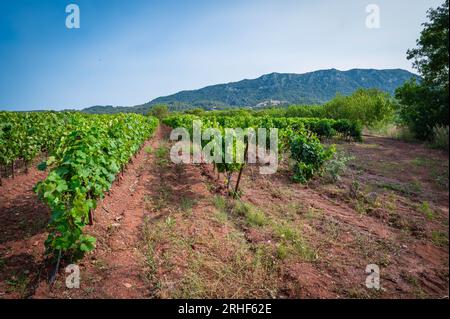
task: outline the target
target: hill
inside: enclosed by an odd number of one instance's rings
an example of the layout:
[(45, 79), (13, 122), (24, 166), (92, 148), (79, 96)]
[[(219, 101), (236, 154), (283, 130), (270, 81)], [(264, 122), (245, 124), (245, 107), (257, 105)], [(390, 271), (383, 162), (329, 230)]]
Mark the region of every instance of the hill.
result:
[(208, 86), (200, 89), (182, 91), (168, 96), (160, 97), (142, 105), (130, 107), (97, 106), (83, 110), (90, 113), (131, 112), (144, 113), (154, 105), (159, 104), (168, 104), (171, 110), (180, 110), (197, 107), (206, 109), (232, 107), (262, 107), (274, 105), (305, 104), (319, 104), (327, 102), (338, 94), (349, 95), (359, 88), (376, 88), (391, 94), (408, 79), (419, 76), (405, 70), (397, 69), (378, 70), (374, 69), (354, 69), (346, 71), (341, 71), (334, 69), (327, 69), (302, 74), (286, 73), (270, 73), (255, 79), (247, 79), (236, 82)]

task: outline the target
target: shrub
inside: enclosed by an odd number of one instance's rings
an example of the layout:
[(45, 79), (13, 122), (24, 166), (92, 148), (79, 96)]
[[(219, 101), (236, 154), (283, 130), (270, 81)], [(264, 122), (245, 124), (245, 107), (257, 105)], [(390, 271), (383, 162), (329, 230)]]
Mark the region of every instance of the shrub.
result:
[(347, 168), (347, 163), (355, 158), (354, 157), (348, 156), (343, 152), (336, 152), (332, 158), (325, 163), (324, 170), (324, 181), (327, 183), (334, 183), (340, 180), (341, 176), (344, 174)]
[(332, 126), (332, 125), (329, 120), (323, 119), (321, 120), (319, 120), (316, 125), (316, 134), (320, 135), (321, 136), (329, 138), (335, 135), (336, 132), (335, 131)]
[(357, 141), (362, 141), (362, 127), (360, 123), (352, 121), (345, 119), (340, 119), (342, 120), (337, 120), (333, 125), (333, 129), (343, 135), (346, 139), (350, 139), (352, 138)]
[(323, 164), (332, 157), (335, 152), (334, 146), (326, 148), (322, 145), (316, 136), (308, 136), (298, 135), (293, 137), (291, 144), (291, 156), (296, 162), (294, 170), (295, 173), (293, 178), (295, 182), (303, 183), (307, 183), (314, 175), (321, 174), (323, 168)]

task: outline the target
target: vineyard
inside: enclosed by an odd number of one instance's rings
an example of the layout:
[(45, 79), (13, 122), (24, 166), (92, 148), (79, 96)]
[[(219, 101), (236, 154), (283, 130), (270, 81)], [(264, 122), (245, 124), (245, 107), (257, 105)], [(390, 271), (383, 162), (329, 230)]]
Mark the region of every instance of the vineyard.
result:
[[(341, 120), (306, 118), (284, 118), (224, 116), (220, 117), (211, 116), (199, 117), (191, 115), (178, 116), (165, 118), (164, 123), (173, 128), (181, 127), (187, 129), (192, 137), (193, 121), (198, 120), (202, 121), (201, 131), (211, 128), (215, 128), (225, 137), (225, 128), (237, 128), (252, 129), (256, 133), (258, 128), (270, 129), (274, 128), (278, 129), (279, 139), (278, 149), (282, 153), (289, 152), (296, 163), (294, 180), (306, 183), (315, 175), (320, 174), (324, 162), (332, 158), (335, 151), (333, 147), (323, 147), (318, 138), (341, 138), (347, 140), (362, 141), (362, 131), (361, 126), (354, 122), (347, 120)], [(234, 155), (235, 162), (227, 164), (225, 162), (226, 153), (232, 153), (237, 151), (223, 149), (220, 163), (213, 162), (214, 167), (220, 173), (226, 173), (227, 188), (230, 193), (230, 183), (233, 173), (238, 171), (239, 173), (233, 195), (237, 196), (240, 179), (245, 163), (236, 163), (236, 156)], [(236, 140), (234, 147), (247, 150), (250, 138), (248, 134), (243, 141)], [(209, 141), (202, 140), (203, 148)], [(270, 144), (265, 140), (263, 144)], [(255, 140), (260, 136), (254, 136)]]
[(49, 235), (45, 243), (48, 253), (62, 253), (78, 255), (94, 248), (95, 238), (83, 234), (82, 230), (85, 225), (93, 222), (92, 211), (96, 206), (97, 199), (103, 197), (105, 192), (109, 190), (117, 175), (124, 168), (146, 139), (153, 134), (158, 124), (157, 119), (144, 117), (137, 115), (87, 116), (76, 113), (0, 113), (2, 124), (0, 137), (2, 154), (1, 165), (6, 166), (11, 165), (14, 176), (14, 163), (20, 158), (27, 166), (41, 151), (48, 154), (48, 159), (37, 166), (42, 170), (49, 170), (48, 178), (37, 183), (35, 189), (41, 199), (47, 203), (51, 210), (50, 222), (48, 227)]
[[(248, 298), (349, 297), (359, 298), (440, 296), (448, 285), (445, 268), (448, 257), (448, 180), (448, 155), (422, 146), (364, 134), (360, 121), (341, 119), (204, 113), (200, 115), (172, 114), (162, 119), (135, 114), (89, 115), (77, 112), (0, 112), (0, 159), (2, 231), (0, 242), (0, 292), (12, 297), (47, 297), (66, 298), (105, 297), (119, 298), (240, 297)], [(169, 156), (171, 146), (176, 142), (168, 139), (172, 128), (185, 128), (192, 138), (195, 121), (201, 121), (201, 133), (213, 128), (222, 135), (227, 128), (240, 128), (257, 133), (259, 128), (278, 129), (278, 172), (265, 176), (258, 173), (258, 164), (248, 163), (249, 140), (263, 138), (258, 134), (234, 140), (231, 150), (223, 146), (220, 160), (197, 164), (174, 164)], [(364, 288), (365, 266), (373, 263), (381, 265), (389, 279), (384, 282), (385, 291), (372, 291)], [(72, 290), (64, 288), (64, 265), (79, 263), (84, 278), (84, 289)], [(244, 151), (244, 162), (237, 161), (237, 150)], [(227, 153), (232, 155), (232, 163), (223, 161)], [(201, 148), (205, 147), (211, 140), (201, 140)], [(21, 256), (33, 256), (24, 261)]]

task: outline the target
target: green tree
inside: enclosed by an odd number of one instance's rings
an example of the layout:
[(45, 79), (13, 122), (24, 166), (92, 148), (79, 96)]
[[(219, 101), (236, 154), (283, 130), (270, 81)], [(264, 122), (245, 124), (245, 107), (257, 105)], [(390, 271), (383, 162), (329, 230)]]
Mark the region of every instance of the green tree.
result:
[(149, 112), (149, 115), (153, 116), (161, 120), (168, 116), (169, 114), (169, 110), (167, 106), (168, 105), (156, 105), (152, 107)]
[(449, 82), (449, 1), (447, 0), (437, 9), (430, 9), (427, 14), (429, 21), (423, 24), (424, 28), (417, 42), (417, 48), (411, 49), (407, 51), (407, 56), (408, 60), (413, 60), (413, 65), (423, 77), (425, 85), (437, 86), (448, 90)]
[(338, 119), (347, 119), (358, 122), (367, 126), (372, 126), (392, 120), (394, 112), (394, 104), (391, 97), (386, 93), (376, 89), (359, 89), (349, 96), (345, 96), (339, 95), (324, 105), (322, 113), (324, 117)]
[(420, 84), (413, 80), (407, 82), (401, 87), (396, 90), (396, 97), (400, 103), (399, 113), (402, 121), (407, 125), (418, 138), (423, 139), (428, 139), (432, 137), (433, 128), (440, 125), (448, 125), (449, 65), (449, 58), (448, 54), (449, 44), (449, 1), (446, 0), (442, 5), (435, 9), (430, 9), (427, 14), (429, 21), (423, 24), (424, 28), (417, 42), (417, 47), (407, 51), (407, 58), (413, 61), (413, 66), (423, 78)]

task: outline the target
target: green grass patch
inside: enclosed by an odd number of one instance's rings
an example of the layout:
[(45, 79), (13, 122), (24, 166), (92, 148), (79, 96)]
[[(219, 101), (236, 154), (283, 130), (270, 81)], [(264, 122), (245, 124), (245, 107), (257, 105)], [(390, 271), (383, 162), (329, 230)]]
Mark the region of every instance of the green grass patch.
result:
[(420, 212), (429, 220), (433, 220), (435, 215), (435, 213), (430, 207), (430, 206), (429, 202), (425, 201), (424, 202), (418, 206), (419, 213)]
[(435, 230), (436, 231), (432, 231), (431, 235), (431, 239), (434, 244), (441, 247), (448, 247), (449, 243), (448, 235), (445, 233), (444, 232)]
[(264, 213), (257, 208), (252, 205), (248, 203), (245, 203), (241, 201), (237, 201), (235, 204), (234, 210), (237, 215), (244, 217), (247, 223), (252, 226), (262, 226), (267, 225), (268, 221)]

